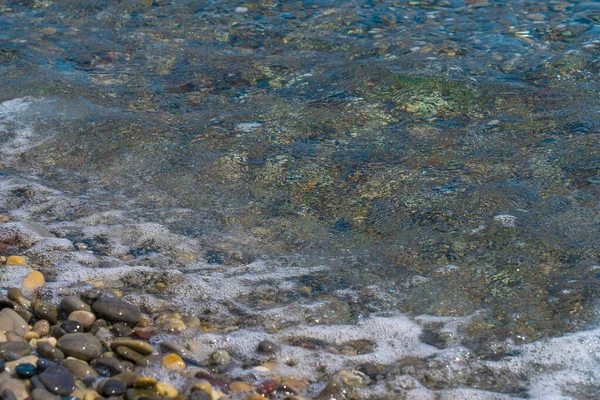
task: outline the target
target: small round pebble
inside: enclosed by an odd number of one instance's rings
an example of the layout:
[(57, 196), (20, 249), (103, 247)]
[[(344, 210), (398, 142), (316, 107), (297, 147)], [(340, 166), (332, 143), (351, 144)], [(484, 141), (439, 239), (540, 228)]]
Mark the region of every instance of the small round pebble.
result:
[(209, 363), (213, 365), (223, 366), (227, 366), (230, 362), (231, 358), (228, 352), (224, 350), (219, 350), (212, 353), (209, 358)]
[(38, 354), (42, 357), (53, 361), (58, 362), (62, 361), (65, 357), (64, 353), (59, 349), (46, 342), (42, 342), (38, 341), (37, 346), (37, 350)]
[(281, 349), (279, 345), (271, 341), (267, 340), (262, 340), (258, 345), (257, 350), (259, 353), (268, 354), (273, 354), (277, 353)]
[(37, 374), (38, 372), (37, 368), (33, 365), (29, 363), (23, 363), (25, 364), (21, 364), (17, 365), (15, 370), (17, 375), (22, 378), (29, 378)]
[(65, 354), (87, 361), (97, 358), (102, 354), (102, 346), (98, 340), (92, 335), (88, 333), (70, 333), (61, 337), (58, 342), (58, 348), (62, 350)]
[(172, 370), (181, 370), (186, 368), (186, 365), (182, 358), (179, 355), (172, 353), (163, 357), (162, 362), (162, 364), (165, 369)]
[(70, 320), (62, 323), (60, 326), (65, 332), (70, 333), (80, 333), (84, 332), (84, 328), (80, 323), (75, 321)]
[(100, 393), (107, 397), (116, 396), (120, 396), (126, 393), (126, 385), (121, 381), (117, 379), (107, 379), (101, 383), (101, 388)]
[(68, 320), (77, 322), (84, 328), (88, 328), (93, 325), (96, 320), (96, 318), (94, 314), (88, 311), (84, 310), (76, 310), (69, 314)]

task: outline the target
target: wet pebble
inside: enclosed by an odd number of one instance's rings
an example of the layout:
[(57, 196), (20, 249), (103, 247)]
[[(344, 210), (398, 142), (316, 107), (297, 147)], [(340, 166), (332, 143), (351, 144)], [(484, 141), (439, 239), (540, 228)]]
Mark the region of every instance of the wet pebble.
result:
[(29, 327), (27, 323), (18, 313), (13, 310), (9, 308), (5, 308), (0, 311), (0, 331), (4, 332), (9, 331), (15, 331), (22, 334), (29, 330)]
[(63, 396), (66, 396), (72, 393), (75, 389), (75, 382), (69, 370), (62, 366), (56, 365), (58, 366), (51, 366), (39, 375), (41, 381), (49, 392)]
[(67, 316), (76, 311), (84, 311), (91, 312), (91, 306), (76, 296), (65, 296), (61, 301), (59, 305), (59, 310), (61, 314)]
[(149, 355), (153, 353), (153, 347), (148, 343), (144, 341), (131, 339), (115, 339), (110, 345), (111, 350), (115, 351), (118, 347), (123, 346), (128, 348), (144, 356)]
[(102, 356), (95, 360), (96, 365), (101, 366), (105, 366), (109, 371), (111, 375), (114, 375), (126, 372), (126, 369), (122, 362), (117, 359), (118, 358), (107, 356)]
[(37, 347), (37, 351), (40, 356), (53, 361), (58, 362), (62, 361), (65, 357), (64, 353), (59, 349), (46, 342), (39, 342), (38, 340)]
[(141, 317), (141, 313), (138, 307), (129, 303), (109, 297), (101, 297), (93, 302), (92, 307), (95, 312), (102, 317), (110, 321), (125, 323), (131, 325), (136, 325)]
[(99, 392), (107, 397), (116, 396), (120, 396), (126, 393), (126, 386), (121, 380), (112, 378), (102, 381), (99, 386)]
[(44, 285), (45, 285), (45, 279), (42, 273), (38, 271), (33, 271), (27, 275), (23, 280), (22, 285), (25, 290), (32, 291)]
[(82, 361), (73, 359), (64, 360), (62, 365), (76, 378), (82, 380), (88, 378), (94, 378), (98, 376), (97, 372), (86, 363)]
[(162, 360), (162, 365), (165, 369), (172, 370), (181, 370), (186, 368), (186, 365), (184, 361), (179, 355), (172, 353), (171, 354), (165, 355)]
[(80, 333), (84, 332), (84, 328), (79, 322), (70, 320), (62, 323), (60, 326), (66, 333)]
[(129, 327), (125, 324), (121, 323), (117, 323), (113, 325), (112, 330), (112, 331), (116, 337), (125, 337), (130, 336), (132, 331), (130, 327)]
[(96, 320), (95, 315), (89, 311), (83, 310), (77, 310), (70, 313), (68, 317), (68, 321), (73, 321), (78, 323), (84, 328), (88, 328), (93, 325)]
[(231, 358), (228, 352), (224, 350), (219, 350), (212, 353), (209, 358), (209, 363), (213, 365), (222, 366), (227, 366), (231, 362)]
[(63, 336), (58, 340), (58, 348), (63, 351), (66, 355), (78, 358), (87, 361), (99, 357), (102, 353), (102, 346), (98, 340), (93, 335), (86, 333), (71, 333)]
[[(17, 359), (31, 354), (32, 350), (31, 346), (27, 343), (23, 342), (7, 342), (3, 343), (0, 343), (0, 358), (8, 361), (10, 357), (12, 359)], [(16, 356), (16, 358), (12, 357)]]
[(33, 365), (29, 363), (26, 363), (17, 365), (15, 370), (17, 375), (22, 378), (29, 378), (37, 374), (38, 372), (37, 368)]
[(280, 349), (279, 345), (271, 341), (267, 340), (262, 340), (258, 345), (257, 350), (259, 353), (268, 354), (268, 355), (277, 353)]
[(56, 362), (43, 358), (39, 358), (37, 361), (36, 365), (38, 370), (41, 371), (43, 371), (51, 366), (57, 365)]

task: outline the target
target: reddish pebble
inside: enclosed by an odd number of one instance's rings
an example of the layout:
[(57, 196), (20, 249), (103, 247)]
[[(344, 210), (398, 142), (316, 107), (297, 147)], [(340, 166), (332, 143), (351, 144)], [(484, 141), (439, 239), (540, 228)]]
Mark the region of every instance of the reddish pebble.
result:
[(137, 330), (133, 332), (131, 336), (136, 337), (142, 339), (148, 339), (154, 336), (155, 336), (156, 332), (152, 331)]
[(275, 391), (278, 385), (274, 380), (266, 380), (257, 385), (256, 389), (257, 393), (258, 393), (265, 396), (269, 395)]

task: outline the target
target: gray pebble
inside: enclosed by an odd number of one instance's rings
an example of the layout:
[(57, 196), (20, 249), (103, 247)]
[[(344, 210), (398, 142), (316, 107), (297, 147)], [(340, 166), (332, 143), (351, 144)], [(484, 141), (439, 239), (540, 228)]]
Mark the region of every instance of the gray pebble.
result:
[(48, 368), (38, 376), (48, 391), (55, 394), (63, 396), (67, 396), (75, 390), (75, 383), (73, 377), (68, 369), (62, 366), (52, 366)]
[(58, 362), (64, 360), (65, 356), (63, 352), (59, 349), (49, 343), (45, 342), (37, 342), (37, 351), (40, 356), (47, 359)]
[(97, 358), (102, 354), (102, 345), (94, 336), (88, 333), (72, 333), (62, 336), (58, 341), (57, 347), (65, 353), (66, 355), (74, 357), (87, 361)]
[(102, 297), (92, 303), (92, 307), (94, 311), (102, 317), (113, 322), (120, 322), (131, 325), (136, 325), (141, 317), (141, 313), (138, 307), (129, 303), (116, 299), (108, 297)]

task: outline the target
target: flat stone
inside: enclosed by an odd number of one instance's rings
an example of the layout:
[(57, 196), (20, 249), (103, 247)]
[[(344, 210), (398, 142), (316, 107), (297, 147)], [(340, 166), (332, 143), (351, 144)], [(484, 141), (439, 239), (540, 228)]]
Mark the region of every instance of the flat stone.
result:
[(183, 346), (174, 342), (167, 341), (165, 342), (161, 342), (159, 346), (160, 349), (162, 353), (174, 353), (182, 357), (189, 357), (190, 355), (190, 351), (188, 350)]
[(64, 315), (68, 315), (75, 311), (86, 311), (91, 312), (91, 306), (76, 296), (65, 296), (61, 301), (59, 305), (59, 311)]
[(38, 354), (42, 357), (53, 361), (58, 362), (62, 361), (65, 357), (64, 353), (59, 349), (49, 343), (45, 342), (39, 342), (38, 340), (37, 346), (37, 350)]
[(32, 291), (46, 284), (45, 279), (42, 273), (38, 271), (33, 271), (27, 275), (22, 282), (22, 286), (25, 290)]
[(141, 354), (127, 347), (123, 346), (119, 346), (115, 348), (115, 353), (120, 356), (120, 357), (125, 359), (136, 363), (144, 358)]
[(111, 350), (115, 351), (118, 347), (123, 346), (135, 351), (143, 356), (149, 355), (153, 353), (153, 347), (148, 343), (144, 341), (131, 339), (122, 339), (120, 338), (113, 341), (110, 345)]
[(0, 311), (0, 331), (4, 332), (9, 331), (15, 331), (20, 334), (24, 334), (25, 332), (29, 331), (29, 327), (27, 323), (18, 313), (13, 310), (9, 308), (5, 308)]
[(268, 355), (277, 353), (280, 349), (279, 345), (271, 341), (267, 340), (262, 340), (258, 345), (257, 350), (259, 353), (268, 354)]
[(116, 396), (120, 396), (126, 393), (126, 387), (124, 383), (117, 379), (108, 379), (101, 382), (99, 386), (99, 392), (107, 397)]
[(27, 261), (24, 257), (20, 256), (12, 255), (14, 256), (9, 256), (6, 260), (6, 266), (22, 266), (27, 265)]
[(10, 354), (14, 354), (18, 355), (17, 359), (31, 354), (32, 350), (31, 346), (25, 342), (5, 342), (0, 344), (0, 358), (7, 360), (5, 356)]
[(55, 394), (63, 396), (67, 396), (75, 390), (75, 384), (74, 379), (70, 371), (65, 367), (57, 365), (58, 366), (51, 366), (39, 375), (41, 381), (48, 391)]
[(129, 303), (116, 299), (108, 297), (102, 297), (92, 303), (92, 309), (102, 317), (110, 321), (117, 322), (122, 322), (131, 325), (136, 325), (141, 317), (141, 313), (138, 307)]
[(98, 373), (91, 367), (86, 363), (82, 361), (74, 359), (65, 359), (62, 365), (69, 370), (74, 377), (79, 380), (83, 380), (87, 378), (94, 378), (98, 377)]
[(108, 368), (112, 375), (120, 374), (126, 371), (126, 369), (122, 362), (117, 359), (118, 358), (107, 356), (103, 356), (96, 359), (95, 362), (96, 365), (104, 366)]
[(88, 333), (72, 333), (62, 336), (58, 341), (58, 348), (63, 351), (66, 355), (78, 358), (87, 361), (97, 358), (102, 354), (102, 345), (94, 336)]

